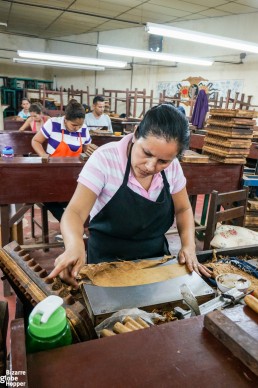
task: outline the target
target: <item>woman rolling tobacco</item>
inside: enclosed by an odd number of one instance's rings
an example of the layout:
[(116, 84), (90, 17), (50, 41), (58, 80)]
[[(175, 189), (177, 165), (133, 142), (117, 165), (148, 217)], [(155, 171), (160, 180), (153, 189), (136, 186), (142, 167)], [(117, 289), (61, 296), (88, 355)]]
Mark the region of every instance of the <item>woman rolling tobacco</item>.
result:
[(87, 246), (87, 263), (94, 263), (119, 259), (128, 260), (155, 257), (169, 254), (168, 244), (164, 234), (172, 226), (175, 215), (182, 246), (178, 255), (179, 263), (186, 264), (190, 271), (196, 271), (209, 277), (209, 271), (198, 263), (195, 252), (194, 223), (193, 215), (186, 190), (186, 180), (177, 157), (187, 145), (188, 135), (188, 124), (184, 116), (173, 106), (166, 104), (162, 104), (152, 108), (148, 111), (134, 134), (127, 135), (121, 141), (106, 144), (94, 152), (80, 173), (76, 190), (63, 216), (61, 223), (61, 229), (65, 245), (65, 251), (55, 260), (55, 268), (49, 276), (54, 277), (61, 273), (61, 277), (67, 282), (77, 286), (75, 278), (81, 266), (85, 264), (85, 248), (82, 236), (84, 232), (83, 225), (89, 214), (91, 218), (89, 229), (90, 234)]

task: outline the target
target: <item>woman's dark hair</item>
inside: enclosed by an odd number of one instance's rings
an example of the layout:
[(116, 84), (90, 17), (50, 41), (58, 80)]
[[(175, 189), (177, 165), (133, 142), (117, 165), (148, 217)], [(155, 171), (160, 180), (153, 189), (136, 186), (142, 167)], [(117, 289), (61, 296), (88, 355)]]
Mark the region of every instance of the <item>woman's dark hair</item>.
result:
[(41, 103), (38, 102), (36, 103), (31, 104), (29, 108), (29, 112), (34, 112), (38, 114), (41, 114), (43, 111), (43, 107)]
[(173, 105), (164, 103), (154, 107), (147, 111), (142, 121), (135, 132), (135, 136), (137, 140), (141, 137), (146, 138), (149, 136), (153, 136), (159, 138), (165, 138), (167, 142), (174, 140), (178, 143), (179, 150), (179, 154), (188, 147), (189, 137), (188, 121)]
[(65, 109), (65, 118), (70, 121), (72, 121), (79, 118), (85, 118), (85, 110), (83, 106), (74, 99), (72, 99), (68, 104)]

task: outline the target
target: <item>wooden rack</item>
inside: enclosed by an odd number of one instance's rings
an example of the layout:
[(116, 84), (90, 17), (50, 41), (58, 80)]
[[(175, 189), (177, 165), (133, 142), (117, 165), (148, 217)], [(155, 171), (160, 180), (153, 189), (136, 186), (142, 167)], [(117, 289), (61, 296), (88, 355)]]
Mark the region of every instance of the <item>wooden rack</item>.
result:
[[(148, 109), (153, 106), (153, 90), (151, 90), (149, 95), (147, 94), (146, 89), (140, 90), (136, 88), (133, 90), (129, 90), (128, 88), (125, 90), (111, 90), (103, 89), (103, 95), (109, 103), (111, 111), (117, 112), (118, 101), (125, 103), (125, 111), (126, 117), (140, 117), (144, 115)], [(137, 108), (139, 104), (142, 104), (142, 109), (140, 113), (141, 114), (137, 114)]]
[(79, 101), (81, 104), (85, 103), (85, 97), (86, 99), (86, 103), (90, 108), (91, 104), (91, 97), (94, 98), (97, 94), (98, 96), (98, 88), (95, 89), (95, 93), (90, 93), (89, 87), (87, 85), (85, 92), (84, 90), (74, 89), (72, 84), (70, 89), (69, 87), (68, 90), (68, 100), (70, 100), (70, 98), (74, 98), (78, 100), (78, 96), (79, 97)]
[[(31, 89), (24, 89), (24, 96), (30, 97), (31, 93), (34, 95), (36, 93), (39, 100), (41, 100), (44, 106), (47, 99), (53, 96), (58, 96), (60, 101), (60, 111), (63, 111), (64, 101), (68, 101), (72, 98), (76, 98), (81, 104), (86, 103), (88, 107), (91, 107), (93, 98), (99, 94), (104, 96), (110, 112), (121, 113), (124, 113), (127, 118), (132, 117), (142, 117), (153, 105), (167, 102), (172, 103), (176, 106), (183, 105), (190, 107), (189, 116), (191, 118), (196, 99), (196, 96), (186, 99), (179, 93), (178, 93), (173, 96), (167, 96), (165, 90), (159, 94), (158, 100), (154, 98), (154, 91), (147, 92), (146, 89), (139, 90), (136, 87), (133, 91), (128, 88), (124, 90), (108, 89), (103, 88), (101, 92), (96, 88), (92, 94), (88, 86), (87, 85), (86, 90), (75, 89), (72, 84), (71, 87), (66, 90), (61, 87), (59, 90), (55, 91), (46, 89), (45, 85), (42, 85), (39, 90)], [(231, 96), (231, 90), (228, 90), (226, 98), (220, 97), (218, 92), (215, 92), (212, 97), (208, 97), (208, 103), (210, 108), (241, 109), (254, 109), (255, 105), (251, 105), (252, 96), (247, 96), (243, 93), (236, 92), (234, 97)]]

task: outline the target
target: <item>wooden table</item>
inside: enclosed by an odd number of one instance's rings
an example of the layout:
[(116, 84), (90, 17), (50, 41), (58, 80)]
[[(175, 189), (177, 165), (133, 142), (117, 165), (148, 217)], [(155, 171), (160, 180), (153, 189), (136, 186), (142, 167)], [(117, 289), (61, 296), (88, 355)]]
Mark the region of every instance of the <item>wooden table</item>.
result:
[[(9, 205), (13, 203), (21, 204), (25, 203), (50, 202), (65, 202), (70, 200), (74, 192), (77, 185), (77, 178), (84, 164), (79, 158), (50, 158), (48, 163), (42, 163), (41, 157), (15, 157), (13, 158), (0, 158), (0, 171), (1, 183), (0, 198), (1, 230), (2, 246), (6, 245), (10, 240), (10, 233), (9, 229), (15, 221), (19, 219), (18, 215), (13, 217), (11, 222), (9, 214)], [(239, 189), (241, 185), (242, 171), (243, 166), (239, 165), (228, 165), (215, 162), (210, 162), (206, 164), (200, 163), (182, 163), (184, 173), (187, 179), (187, 189), (189, 195), (210, 194), (213, 189), (223, 192)]]
[(14, 203), (21, 204), (25, 203), (50, 202), (65, 202), (70, 200), (74, 192), (77, 185), (77, 178), (84, 164), (78, 157), (63, 158), (50, 158), (48, 163), (42, 163), (41, 157), (16, 157), (12, 158), (0, 158), (0, 175), (1, 179), (0, 202), (1, 224), (1, 236), (2, 246), (6, 245), (10, 240), (10, 228), (14, 222), (19, 219), (19, 213), (10, 220), (9, 209), (10, 204)]
[(8, 117), (4, 119), (4, 128), (1, 128), (1, 130), (3, 130), (18, 131), (20, 127), (24, 124), (24, 121), (19, 121)]
[(258, 160), (258, 143), (256, 142), (252, 142), (249, 155), (248, 154), (248, 158), (253, 159), (254, 159)]
[(203, 144), (204, 146), (204, 141), (205, 135), (195, 134), (191, 132), (190, 137), (190, 139), (189, 148), (195, 150), (202, 150)]
[[(31, 141), (35, 133), (28, 131), (21, 132), (17, 131), (9, 130), (4, 131), (0, 131), (0, 151), (6, 146), (12, 146), (13, 149), (16, 156), (21, 156), (31, 154), (29, 153), (36, 154), (31, 145)], [(106, 135), (91, 135), (92, 143), (98, 146), (111, 142), (115, 141), (119, 141), (124, 136)], [(44, 143), (44, 148), (46, 148), (47, 142)]]
[(94, 144), (98, 146), (101, 146), (107, 143), (121, 140), (123, 137), (124, 136), (107, 135), (95, 135), (91, 134), (92, 142)]
[(14, 154), (17, 156), (21, 156), (26, 155), (32, 153), (36, 154), (31, 145), (31, 141), (35, 133), (34, 133), (30, 131), (18, 132), (20, 131), (4, 130), (6, 131), (0, 131), (0, 151), (6, 146), (11, 146), (14, 150)]
[(64, 388), (77, 387), (97, 388), (112, 387), (162, 387), (187, 388), (204, 387), (237, 388), (258, 386), (258, 378), (254, 374), (211, 334), (203, 326), (203, 316), (192, 318), (165, 324), (134, 332), (72, 345), (48, 351), (26, 355), (24, 344), (24, 333), (21, 320), (13, 321), (11, 333), (11, 360), (13, 370), (27, 370), (28, 387), (53, 388), (60, 387)]
[(210, 194), (214, 190), (221, 192), (225, 192), (237, 190), (241, 188), (241, 184), (243, 173), (243, 165), (231, 164), (227, 164), (219, 163), (214, 161), (210, 161), (207, 163), (195, 163), (183, 162), (181, 163), (183, 170), (185, 176), (187, 180), (187, 190), (189, 195)]

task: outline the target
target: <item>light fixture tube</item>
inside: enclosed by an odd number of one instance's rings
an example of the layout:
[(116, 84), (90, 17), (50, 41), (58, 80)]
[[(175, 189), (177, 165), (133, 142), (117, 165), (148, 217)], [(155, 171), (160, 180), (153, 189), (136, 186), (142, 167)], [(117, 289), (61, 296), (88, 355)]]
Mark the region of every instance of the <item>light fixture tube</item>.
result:
[(108, 60), (97, 58), (93, 58), (73, 56), (55, 54), (49, 53), (35, 52), (19, 50), (18, 49), (17, 53), (20, 57), (25, 58), (40, 60), (63, 62), (70, 63), (74, 63), (88, 65), (98, 65), (102, 66), (111, 67), (123, 68), (127, 66), (127, 62)]
[(68, 68), (73, 69), (71, 68), (77, 69), (88, 70), (101, 71), (105, 70), (105, 67), (101, 66), (94, 66), (82, 65), (74, 63), (68, 63), (45, 61), (29, 59), (19, 58), (13, 58), (13, 62), (18, 63), (36, 65), (40, 65), (56, 67), (61, 67)]
[(215, 35), (198, 32), (190, 30), (187, 30), (175, 27), (167, 26), (151, 23), (147, 23), (146, 27), (146, 31), (151, 34), (162, 36), (170, 37), (171, 38), (185, 40), (204, 44), (222, 47), (255, 53), (258, 53), (258, 44), (253, 43), (229, 38)]
[(209, 66), (213, 64), (213, 62), (209, 60), (203, 60), (198, 58), (194, 58), (174, 55), (164, 53), (160, 53), (135, 49), (126, 48), (109, 46), (99, 44), (97, 47), (97, 51), (104, 53), (120, 55), (124, 56), (137, 57), (147, 59), (152, 59), (162, 61), (177, 62), (182, 63), (199, 65), (204, 66)]

